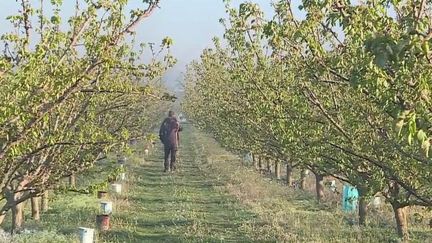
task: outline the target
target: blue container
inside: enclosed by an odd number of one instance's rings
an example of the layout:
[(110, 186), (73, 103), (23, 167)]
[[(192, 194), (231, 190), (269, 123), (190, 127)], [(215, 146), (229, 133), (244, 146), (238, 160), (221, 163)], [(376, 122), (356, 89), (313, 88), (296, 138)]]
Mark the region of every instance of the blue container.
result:
[(347, 184), (346, 183), (343, 187), (342, 204), (342, 208), (344, 212), (355, 212), (357, 208), (359, 195), (357, 188)]

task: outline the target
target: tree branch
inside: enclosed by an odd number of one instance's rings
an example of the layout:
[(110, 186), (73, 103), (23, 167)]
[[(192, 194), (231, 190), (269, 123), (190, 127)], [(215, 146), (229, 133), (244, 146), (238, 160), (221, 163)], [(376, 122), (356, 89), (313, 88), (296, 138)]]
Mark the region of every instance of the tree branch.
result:
[(120, 32), (114, 40), (114, 43), (112, 44), (116, 45), (118, 42), (124, 35), (133, 33), (138, 24), (146, 18), (150, 16), (159, 4), (160, 0), (153, 0), (149, 2), (149, 5), (146, 10), (145, 10), (138, 16), (127, 25), (124, 30)]

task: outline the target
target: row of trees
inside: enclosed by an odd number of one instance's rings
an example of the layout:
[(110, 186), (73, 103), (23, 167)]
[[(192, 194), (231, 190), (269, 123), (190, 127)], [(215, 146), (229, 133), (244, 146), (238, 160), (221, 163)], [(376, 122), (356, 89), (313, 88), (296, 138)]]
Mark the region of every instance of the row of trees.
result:
[(305, 19), (294, 15), (291, 1), (281, 0), (273, 4), (275, 14), (271, 20), (265, 20), (262, 12), (256, 4), (243, 2), (238, 9), (227, 6), (228, 19), (220, 22), (225, 26), (224, 45), (216, 38), (214, 48), (204, 50), (200, 60), (190, 65), (186, 76), (187, 86), (184, 107), (191, 119), (212, 133), (222, 143), (230, 149), (243, 152), (249, 151), (263, 159), (270, 159), (287, 165), (288, 177), (294, 167), (311, 169), (316, 175), (318, 185), (322, 183), (323, 176), (331, 175), (357, 187), (360, 193), (359, 220), (361, 225), (367, 225), (367, 199), (378, 193), (384, 195), (393, 208), (399, 236), (408, 239), (408, 230), (406, 208), (413, 205), (432, 206), (432, 165), (429, 153), (432, 132), (431, 75), (432, 58), (429, 45), (432, 34), (432, 5), (426, 1), (367, 1), (355, 4), (344, 0), (303, 0), (299, 8), (305, 15)]
[[(74, 11), (60, 0), (38, 1), (21, 0), (17, 2), (18, 14), (7, 17), (11, 24), (11, 31), (1, 36), (4, 46), (0, 59), (0, 201), (0, 224), (8, 211), (12, 210), (13, 218), (12, 223), (14, 229), (21, 227), (20, 213), (23, 202), (31, 198), (38, 197), (48, 190), (55, 189), (64, 178), (86, 170), (110, 151), (122, 151), (130, 140), (142, 137), (152, 126), (172, 97), (166, 93), (157, 81), (166, 70), (175, 63), (175, 59), (168, 53), (172, 41), (168, 38), (164, 39), (159, 47), (135, 43), (134, 31), (139, 23), (149, 16), (158, 6), (159, 0), (143, 0), (141, 9), (133, 9), (127, 15), (128, 1), (78, 0), (74, 1)], [(151, 50), (152, 59), (148, 62), (141, 60), (144, 50)]]

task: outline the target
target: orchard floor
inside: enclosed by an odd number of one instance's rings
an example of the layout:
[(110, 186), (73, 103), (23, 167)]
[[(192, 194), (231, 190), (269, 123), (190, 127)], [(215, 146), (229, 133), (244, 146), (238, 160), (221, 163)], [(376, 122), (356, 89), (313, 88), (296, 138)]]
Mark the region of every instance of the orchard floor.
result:
[[(243, 165), (238, 157), (224, 150), (211, 138), (189, 125), (185, 125), (179, 157), (179, 169), (174, 173), (163, 173), (161, 148), (155, 148), (148, 156), (144, 155), (142, 146), (135, 146), (133, 154), (127, 162), (127, 180), (123, 184), (124, 190), (121, 196), (111, 196), (110, 200), (114, 201), (114, 210), (111, 220), (112, 227), (109, 232), (97, 234), (98, 242), (397, 242), (391, 214), (387, 209), (370, 213), (371, 217), (370, 226), (361, 228), (348, 223), (353, 216), (342, 214), (335, 204), (325, 203), (319, 206), (315, 201), (312, 194), (288, 189), (283, 182), (267, 176), (260, 175), (251, 168)], [(39, 233), (18, 237), (16, 242), (78, 242), (78, 226), (95, 228), (95, 217), (99, 209), (99, 200), (93, 195), (58, 194), (53, 196), (49, 211), (43, 214), (41, 222), (26, 221), (26, 228), (35, 229)], [(411, 237), (414, 242), (432, 242), (432, 234), (422, 223), (411, 227)], [(90, 176), (97, 177), (98, 172), (79, 177), (78, 184), (88, 182)]]

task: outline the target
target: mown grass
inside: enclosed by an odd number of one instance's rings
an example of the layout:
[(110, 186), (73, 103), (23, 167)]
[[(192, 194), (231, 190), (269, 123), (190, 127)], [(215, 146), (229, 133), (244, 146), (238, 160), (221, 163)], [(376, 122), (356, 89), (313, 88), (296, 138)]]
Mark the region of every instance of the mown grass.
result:
[[(111, 231), (97, 235), (98, 242), (398, 242), (391, 215), (387, 209), (370, 213), (371, 226), (362, 228), (348, 223), (355, 216), (344, 214), (332, 203), (317, 204), (311, 193), (288, 189), (283, 182), (259, 174), (252, 169), (244, 166), (238, 157), (224, 150), (211, 138), (187, 124), (182, 137), (179, 168), (176, 173), (163, 173), (162, 154), (159, 147), (148, 156), (144, 156), (142, 144), (137, 145), (127, 163), (127, 181), (123, 183), (125, 191), (119, 196), (110, 196), (115, 205), (111, 222), (112, 226)], [(93, 195), (67, 193), (51, 196), (50, 210), (42, 215), (41, 222), (26, 221), (25, 228), (36, 230), (36, 234), (24, 234), (17, 237), (15, 242), (78, 242), (78, 227), (86, 227), (95, 228), (95, 218), (99, 211), (99, 200)], [(78, 185), (84, 187), (89, 184), (97, 182), (106, 176), (107, 167), (115, 166), (113, 156), (92, 171), (78, 177)], [(411, 229), (411, 239), (415, 242), (431, 242), (432, 234), (423, 225), (413, 225)]]
[[(233, 195), (253, 213), (259, 216), (255, 219), (244, 223), (243, 227), (253, 240), (262, 241), (295, 242), (398, 242), (399, 240), (395, 232), (395, 226), (390, 208), (386, 204), (379, 210), (372, 209), (369, 213), (369, 227), (360, 227), (352, 223), (356, 221), (356, 215), (343, 213), (334, 201), (330, 200), (321, 204), (317, 203), (312, 193), (299, 190), (288, 189), (283, 181), (260, 174), (250, 167), (245, 167), (238, 157), (231, 155), (222, 149), (213, 139), (196, 131), (194, 139), (202, 147), (203, 155), (202, 160), (208, 162), (202, 165), (204, 171), (210, 171), (215, 176), (222, 177), (226, 184), (218, 188), (223, 192)], [(432, 242), (432, 233), (426, 224), (415, 224), (411, 221), (410, 230), (411, 242)]]

